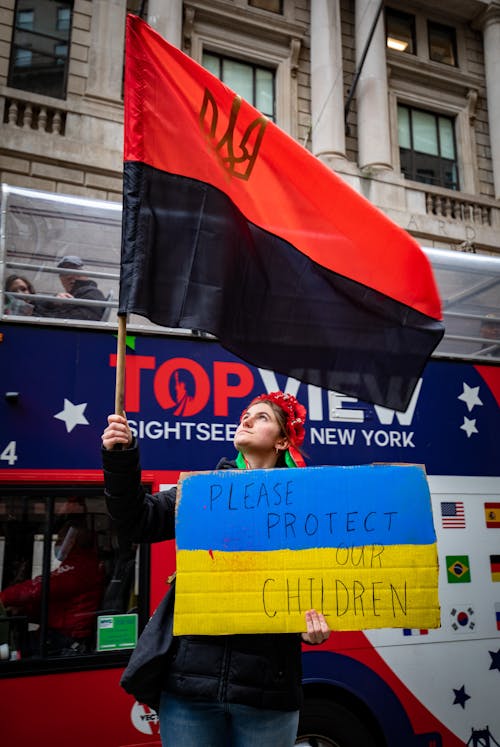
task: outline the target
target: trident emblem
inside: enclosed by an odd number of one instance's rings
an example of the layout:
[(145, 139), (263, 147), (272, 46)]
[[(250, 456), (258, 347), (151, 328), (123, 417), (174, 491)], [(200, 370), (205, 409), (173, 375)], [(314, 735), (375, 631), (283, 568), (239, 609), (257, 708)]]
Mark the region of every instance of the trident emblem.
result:
[(217, 139), (218, 109), (216, 101), (209, 90), (205, 89), (204, 97), (199, 117), (199, 122), (201, 130), (210, 145), (218, 157), (224, 169), (228, 176), (248, 180), (253, 169), (267, 124), (267, 119), (262, 115), (256, 118), (246, 129), (239, 143), (235, 143), (235, 127), (241, 104), (241, 98), (236, 95), (233, 101), (226, 131), (219, 140)]

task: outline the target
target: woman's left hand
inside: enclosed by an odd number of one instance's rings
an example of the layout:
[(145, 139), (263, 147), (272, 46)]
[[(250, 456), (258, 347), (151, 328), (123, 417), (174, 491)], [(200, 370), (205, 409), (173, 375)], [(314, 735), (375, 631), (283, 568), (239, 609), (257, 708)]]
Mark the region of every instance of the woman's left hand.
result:
[(302, 640), (306, 643), (313, 645), (321, 644), (327, 640), (331, 631), (323, 615), (313, 609), (306, 612), (306, 618), (307, 632), (302, 633)]

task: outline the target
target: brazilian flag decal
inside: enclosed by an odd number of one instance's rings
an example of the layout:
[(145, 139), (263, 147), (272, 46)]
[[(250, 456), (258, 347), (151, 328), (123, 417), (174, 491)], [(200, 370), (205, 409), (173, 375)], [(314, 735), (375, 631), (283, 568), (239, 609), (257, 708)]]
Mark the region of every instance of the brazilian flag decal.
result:
[(471, 582), (470, 566), (468, 555), (461, 555), (459, 556), (446, 556), (447, 579), (449, 583), (466, 583)]

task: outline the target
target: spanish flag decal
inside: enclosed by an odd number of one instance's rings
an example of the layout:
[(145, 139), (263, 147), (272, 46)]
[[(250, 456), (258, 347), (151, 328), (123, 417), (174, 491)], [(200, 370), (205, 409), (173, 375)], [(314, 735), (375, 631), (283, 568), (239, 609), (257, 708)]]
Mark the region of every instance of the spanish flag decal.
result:
[(487, 528), (500, 528), (500, 502), (485, 502), (484, 506), (485, 512), (485, 519)]

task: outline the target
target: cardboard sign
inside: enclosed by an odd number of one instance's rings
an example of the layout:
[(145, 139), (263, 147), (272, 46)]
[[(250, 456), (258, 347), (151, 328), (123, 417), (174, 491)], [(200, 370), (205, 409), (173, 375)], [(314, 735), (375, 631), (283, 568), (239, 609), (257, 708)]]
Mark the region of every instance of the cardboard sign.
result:
[(208, 472), (182, 475), (178, 491), (176, 528), (177, 574), (174, 634), (220, 634), (306, 631), (305, 612), (313, 607), (325, 615), (332, 630), (357, 630), (386, 627), (405, 628), (434, 628), (440, 625), (438, 594), (438, 561), (429, 490), (423, 467), (408, 465), (376, 465), (372, 466)]

